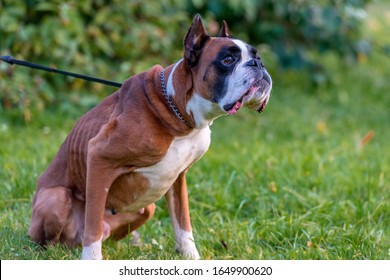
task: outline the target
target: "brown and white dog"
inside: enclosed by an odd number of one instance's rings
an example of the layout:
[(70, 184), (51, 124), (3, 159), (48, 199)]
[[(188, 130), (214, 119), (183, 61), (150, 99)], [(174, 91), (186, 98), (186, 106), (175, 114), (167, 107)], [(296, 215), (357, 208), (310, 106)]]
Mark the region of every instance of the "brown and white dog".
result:
[(121, 88), (79, 119), (45, 172), (39, 177), (37, 190), (34, 198), (31, 223), (29, 234), (33, 240), (43, 245), (60, 242), (70, 245), (83, 244), (82, 259), (102, 259), (102, 241), (109, 237), (120, 239), (136, 229), (152, 217), (155, 209), (154, 203), (165, 195), (175, 233), (176, 249), (186, 258), (199, 259), (191, 229), (185, 174), (192, 164), (201, 158), (210, 145), (210, 124), (219, 116), (236, 113), (243, 105), (261, 112), (268, 102), (272, 85), (271, 79), (254, 48), (240, 40), (232, 38), (225, 21), (218, 37), (210, 37), (197, 14), (184, 40), (184, 58), (164, 69), (158, 65), (125, 81)]

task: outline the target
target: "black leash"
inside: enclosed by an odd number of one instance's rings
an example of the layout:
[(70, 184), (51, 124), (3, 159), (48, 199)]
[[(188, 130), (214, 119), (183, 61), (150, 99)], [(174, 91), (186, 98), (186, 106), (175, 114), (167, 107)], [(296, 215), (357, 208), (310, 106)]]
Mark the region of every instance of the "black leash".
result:
[[(61, 70), (29, 62), (28, 61), (18, 60), (11, 56), (0, 56), (0, 60), (1, 60), (12, 65), (19, 65), (31, 68), (61, 74), (67, 76), (71, 76), (76, 78), (83, 79), (89, 81), (96, 82), (116, 87), (121, 87), (123, 84), (119, 83), (89, 76), (70, 72)], [(165, 85), (164, 69), (160, 73), (161, 86), (165, 97), (170, 107), (177, 117), (185, 124), (189, 127), (191, 127), (184, 118), (175, 106), (174, 106), (167, 93)], [(115, 209), (111, 210), (114, 216)]]
[(98, 78), (96, 78), (85, 75), (64, 71), (49, 67), (40, 65), (26, 61), (16, 59), (11, 56), (0, 56), (0, 60), (1, 60), (8, 63), (12, 65), (14, 65), (14, 64), (32, 68), (46, 71), (60, 74), (86, 80), (89, 81), (96, 82), (116, 87), (121, 87), (122, 85), (123, 84), (119, 83), (102, 79)]

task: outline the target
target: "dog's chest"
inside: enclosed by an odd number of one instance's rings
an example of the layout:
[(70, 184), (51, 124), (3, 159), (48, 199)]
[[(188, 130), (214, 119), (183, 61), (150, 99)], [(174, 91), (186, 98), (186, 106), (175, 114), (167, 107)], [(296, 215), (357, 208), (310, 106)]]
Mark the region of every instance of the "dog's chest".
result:
[(188, 168), (191, 164), (200, 159), (207, 150), (210, 144), (210, 130), (208, 127), (200, 130), (197, 130), (191, 134), (185, 137), (177, 138), (173, 141), (166, 154), (161, 161), (151, 166), (140, 168), (134, 171), (138, 175), (142, 175), (148, 182), (145, 187), (134, 192), (132, 196), (132, 202), (124, 210), (129, 212), (138, 210), (160, 199), (168, 190), (170, 188), (181, 172)]

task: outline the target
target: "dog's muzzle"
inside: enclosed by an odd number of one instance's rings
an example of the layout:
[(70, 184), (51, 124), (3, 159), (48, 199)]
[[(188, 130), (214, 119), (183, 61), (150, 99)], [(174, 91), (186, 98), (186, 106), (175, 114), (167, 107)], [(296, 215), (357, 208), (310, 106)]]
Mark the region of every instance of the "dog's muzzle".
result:
[(263, 112), (269, 100), (272, 87), (272, 80), (270, 76), (267, 71), (263, 67), (262, 74), (258, 79), (253, 81), (248, 89), (240, 98), (240, 99), (230, 104), (228, 104), (223, 107), (225, 111), (229, 114), (235, 114), (240, 108), (244, 106), (250, 109), (258, 111), (259, 113)]

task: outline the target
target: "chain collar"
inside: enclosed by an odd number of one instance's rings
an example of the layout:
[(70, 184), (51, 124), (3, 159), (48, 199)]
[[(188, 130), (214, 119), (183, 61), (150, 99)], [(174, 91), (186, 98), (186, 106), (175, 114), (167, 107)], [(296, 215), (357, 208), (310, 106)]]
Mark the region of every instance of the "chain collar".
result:
[(160, 74), (161, 88), (162, 86), (163, 93), (170, 107), (177, 117), (186, 125), (191, 128), (193, 127), (185, 120), (183, 116), (179, 111), (174, 105), (168, 95), (165, 85), (165, 71), (163, 68)]

